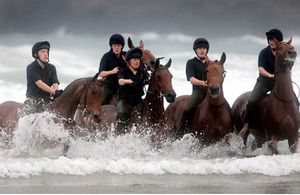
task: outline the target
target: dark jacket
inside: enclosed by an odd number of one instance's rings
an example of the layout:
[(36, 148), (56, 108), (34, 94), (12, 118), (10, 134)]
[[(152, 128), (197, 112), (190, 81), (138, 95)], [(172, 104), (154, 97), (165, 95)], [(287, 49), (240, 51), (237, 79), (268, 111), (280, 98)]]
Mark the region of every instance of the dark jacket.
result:
[(39, 65), (37, 61), (33, 62), (27, 66), (26, 72), (27, 76), (27, 88), (26, 97), (43, 96), (47, 96), (51, 95), (48, 92), (44, 91), (38, 87), (35, 83), (36, 83), (36, 81), (40, 80), (47, 84), (47, 85), (51, 87), (54, 83), (58, 83), (59, 85), (59, 80), (58, 80), (55, 66), (51, 64), (46, 64), (44, 68), (44, 69)]
[(129, 85), (130, 84), (126, 84), (121, 86), (120, 87), (117, 94), (118, 95), (118, 99), (135, 99), (140, 100), (144, 93), (143, 87), (145, 86), (144, 81), (149, 78), (149, 73), (146, 71), (142, 69), (138, 69), (136, 76), (129, 68), (130, 67), (126, 67), (126, 68), (119, 71), (118, 74), (118, 79), (130, 79), (134, 81), (134, 83)]
[[(186, 76), (188, 81), (189, 81), (191, 77), (195, 77), (197, 79), (205, 81), (207, 80), (207, 66), (208, 66), (206, 62), (204, 63), (200, 60), (195, 57), (194, 58), (187, 61), (186, 70)], [(197, 86), (193, 85), (193, 90), (196, 86), (197, 89)]]
[(269, 46), (261, 50), (261, 51), (258, 58), (258, 67), (262, 67), (268, 72), (271, 74), (275, 74), (275, 57), (272, 52), (270, 46)]
[[(99, 73), (101, 73), (103, 71), (109, 71), (115, 68), (115, 67), (119, 67), (121, 69), (126, 67), (127, 65), (125, 61), (123, 60), (122, 55), (124, 55), (127, 53), (123, 51), (122, 50), (121, 54), (119, 58), (113, 53), (112, 48), (110, 51), (104, 54), (100, 62), (99, 69)], [(117, 74), (111, 74), (106, 77), (106, 80), (111, 81), (117, 85), (118, 85), (118, 78)]]

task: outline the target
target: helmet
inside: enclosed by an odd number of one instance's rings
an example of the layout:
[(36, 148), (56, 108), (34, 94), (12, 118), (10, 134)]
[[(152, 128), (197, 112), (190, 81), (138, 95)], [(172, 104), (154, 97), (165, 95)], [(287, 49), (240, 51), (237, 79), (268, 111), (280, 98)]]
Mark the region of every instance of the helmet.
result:
[(109, 41), (109, 45), (112, 46), (112, 44), (121, 44), (124, 48), (125, 42), (123, 36), (120, 34), (114, 34), (110, 37)]
[(33, 45), (32, 50), (32, 57), (35, 58), (37, 58), (33, 55), (35, 54), (41, 49), (48, 49), (49, 52), (50, 50), (50, 43), (48, 41), (44, 41), (42, 42), (38, 42)]
[(132, 58), (141, 58), (142, 56), (142, 50), (139, 48), (135, 48), (131, 49), (127, 52), (125, 56), (126, 60), (127, 61), (128, 61)]
[(283, 41), (283, 35), (281, 31), (277, 29), (272, 29), (268, 32), (266, 32), (267, 40), (269, 40), (275, 38), (279, 41), (281, 41), (279, 42)]
[(193, 50), (196, 50), (196, 48), (203, 47), (207, 48), (207, 53), (209, 49), (209, 44), (207, 40), (204, 38), (198, 38), (194, 41), (193, 46)]

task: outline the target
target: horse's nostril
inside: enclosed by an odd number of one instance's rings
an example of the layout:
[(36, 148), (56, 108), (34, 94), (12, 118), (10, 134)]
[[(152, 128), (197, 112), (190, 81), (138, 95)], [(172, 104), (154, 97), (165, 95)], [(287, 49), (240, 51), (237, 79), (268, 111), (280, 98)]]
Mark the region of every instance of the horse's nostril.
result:
[(219, 87), (217, 87), (209, 86), (209, 91), (210, 89), (211, 94), (217, 94), (219, 91)]

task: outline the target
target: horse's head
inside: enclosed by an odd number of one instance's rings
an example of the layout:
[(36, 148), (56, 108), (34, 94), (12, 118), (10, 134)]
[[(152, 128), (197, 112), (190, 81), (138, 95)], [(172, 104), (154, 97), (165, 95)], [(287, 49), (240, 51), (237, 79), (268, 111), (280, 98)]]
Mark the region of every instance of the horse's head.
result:
[(279, 65), (279, 69), (275, 71), (278, 72), (280, 68), (281, 69), (285, 69), (287, 68), (291, 69), (294, 64), (295, 60), (296, 60), (297, 54), (294, 48), (291, 44), (292, 40), (292, 36), (289, 41), (287, 43), (283, 42), (278, 42), (276, 48), (276, 55), (275, 60), (276, 62), (275, 67), (278, 67)]
[(94, 121), (98, 123), (102, 120), (100, 119), (101, 115), (101, 102), (103, 95), (102, 87), (100, 86), (101, 80), (97, 80), (98, 74), (98, 73), (92, 78), (87, 78), (82, 87), (80, 91), (77, 95), (78, 100), (80, 109), (83, 111), (83, 115), (92, 115), (94, 119)]
[(225, 76), (224, 63), (226, 59), (226, 55), (223, 51), (220, 61), (210, 61), (210, 62), (207, 68), (207, 78), (208, 92), (211, 97), (215, 99), (216, 98), (220, 96), (222, 92), (222, 88), (223, 82)]
[[(142, 60), (143, 64), (141, 65), (146, 64), (148, 68), (150, 66), (154, 66), (154, 65), (156, 61), (156, 59), (153, 55), (148, 49), (144, 49), (144, 44), (142, 40), (141, 39), (139, 47), (142, 51), (143, 52), (142, 56)], [(134, 46), (130, 37), (128, 39), (128, 45), (131, 50), (132, 48), (133, 50)]]
[(160, 65), (159, 58), (158, 58), (155, 63), (154, 66), (151, 66), (151, 70), (152, 74), (151, 75), (149, 87), (149, 91), (151, 90), (152, 92), (150, 93), (155, 93), (158, 97), (162, 97), (164, 96), (166, 98), (167, 102), (174, 102), (175, 96), (176, 98), (176, 94), (172, 86), (172, 77), (173, 77), (169, 70), (169, 68), (171, 65), (171, 59), (168, 61), (166, 65)]

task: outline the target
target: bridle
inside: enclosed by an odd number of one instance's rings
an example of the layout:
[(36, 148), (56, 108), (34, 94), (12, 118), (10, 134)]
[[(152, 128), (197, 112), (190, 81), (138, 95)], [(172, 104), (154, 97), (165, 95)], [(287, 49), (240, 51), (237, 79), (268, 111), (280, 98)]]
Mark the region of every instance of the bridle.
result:
[[(279, 56), (282, 60), (283, 65), (285, 65), (289, 67), (291, 69), (293, 67), (294, 63), (292, 63), (286, 60), (285, 56), (288, 54), (286, 53), (292, 50), (295, 50), (291, 47), (288, 47), (283, 54), (284, 55), (279, 55), (278, 58)], [(278, 54), (278, 47), (282, 44), (286, 44), (288, 43), (281, 42), (277, 44), (276, 49), (276, 57)], [(281, 71), (277, 71), (275, 74), (275, 77), (279, 72)]]
[[(87, 95), (89, 86), (98, 85), (96, 86), (100, 87), (100, 83), (89, 83), (89, 79), (88, 78), (84, 84), (84, 86), (81, 91), (81, 92), (77, 101), (79, 102), (77, 109), (81, 110), (82, 111), (82, 115), (84, 116), (90, 113), (87, 110)], [(84, 95), (84, 104), (82, 108), (80, 105), (80, 101), (83, 95)]]
[[(293, 48), (289, 47), (288, 47), (283, 54), (284, 55), (279, 55), (278, 58), (279, 56), (282, 60), (282, 62), (284, 65), (288, 65), (286, 66), (291, 69), (293, 67), (294, 63), (292, 63), (286, 60), (285, 56), (287, 55), (287, 52), (293, 50)], [(291, 103), (295, 100), (294, 99), (290, 100), (284, 100), (279, 97), (276, 93), (275, 90), (272, 90), (273, 93), (277, 100), (278, 99), (280, 101), (284, 103)], [(278, 51), (278, 46), (282, 44), (287, 44), (283, 42), (279, 42), (281, 43), (278, 43), (276, 47), (276, 51)], [(275, 77), (281, 72), (283, 71), (277, 70), (279, 71), (275, 72)], [(278, 52), (276, 52), (276, 57), (278, 54)]]
[[(222, 78), (221, 83), (220, 90), (222, 90), (223, 86), (222, 87), (225, 78), (226, 76), (226, 70), (225, 72), (224, 67), (222, 73)], [(210, 105), (213, 107), (217, 108), (223, 106), (225, 103), (225, 97), (224, 100), (221, 104), (217, 105)], [(207, 89), (209, 92), (209, 85)], [(221, 67), (221, 65), (217, 63), (217, 65), (220, 65)], [(205, 71), (208, 72), (208, 71), (209, 70)]]
[[(161, 99), (165, 96), (165, 92), (164, 94), (161, 90), (155, 90), (154, 88), (154, 92), (152, 92), (148, 90), (146, 93), (148, 93), (156, 95), (157, 98), (161, 100), (163, 100)], [(164, 70), (169, 68), (166, 67), (160, 67), (154, 70), (152, 70), (151, 78), (152, 77), (154, 77), (155, 73), (160, 70)], [(154, 80), (152, 81), (153, 83), (154, 81)], [(150, 79), (152, 80), (152, 78)]]

